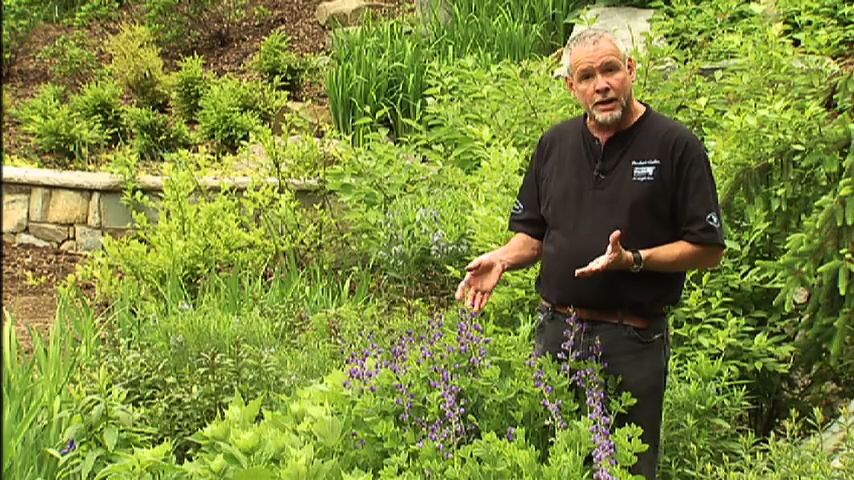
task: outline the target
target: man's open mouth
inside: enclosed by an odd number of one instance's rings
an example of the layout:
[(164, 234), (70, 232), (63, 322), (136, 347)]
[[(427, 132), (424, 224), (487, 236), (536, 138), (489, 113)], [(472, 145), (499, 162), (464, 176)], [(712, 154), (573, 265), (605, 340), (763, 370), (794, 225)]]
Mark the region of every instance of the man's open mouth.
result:
[(616, 104), (617, 103), (617, 99), (608, 99), (606, 100), (599, 101), (594, 104), (594, 105), (598, 107), (605, 106), (611, 106)]

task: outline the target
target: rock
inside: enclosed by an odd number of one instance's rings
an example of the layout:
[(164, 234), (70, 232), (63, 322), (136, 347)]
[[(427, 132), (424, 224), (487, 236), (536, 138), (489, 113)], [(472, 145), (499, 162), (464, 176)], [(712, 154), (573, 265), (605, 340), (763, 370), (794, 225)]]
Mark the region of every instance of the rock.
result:
[(75, 225), (75, 233), (76, 245), (80, 251), (93, 251), (101, 249), (103, 242), (103, 235), (101, 231), (80, 225)]
[(50, 194), (50, 189), (39, 187), (32, 190), (30, 199), (29, 212), (30, 221), (41, 222), (45, 222), (47, 219), (47, 214), (49, 206)]
[(12, 244), (16, 243), (16, 235), (12, 233), (4, 233), (3, 236), (3, 241), (6, 243), (10, 243)]
[(30, 245), (38, 247), (43, 247), (45, 248), (54, 247), (55, 245), (48, 242), (40, 239), (30, 234), (26, 233), (21, 233), (17, 236), (15, 244), (20, 245)]
[(59, 224), (72, 224), (83, 223), (87, 220), (90, 192), (81, 190), (35, 188), (32, 193), (30, 205), (30, 221)]
[(332, 116), (330, 108), (328, 105), (319, 105), (312, 103), (307, 103), (291, 101), (287, 103), (287, 108), (292, 112), (296, 114), (301, 118), (317, 126), (324, 125), (332, 124)]
[(67, 251), (72, 251), (76, 250), (76, 242), (73, 240), (66, 240), (59, 246), (60, 250)]
[(429, 24), (437, 20), (443, 25), (447, 25), (453, 19), (453, 8), (450, 0), (416, 0), (416, 9), (417, 15), (422, 24)]
[[(30, 199), (30, 221), (46, 222), (50, 190), (55, 187), (63, 189), (92, 190), (115, 192), (123, 192), (125, 186), (124, 179), (119, 175), (89, 172), (68, 172), (44, 169), (17, 167), (4, 167), (1, 171), (5, 189), (19, 186), (30, 185), (34, 186)], [(200, 187), (212, 191), (219, 191), (223, 183), (235, 189), (246, 189), (250, 182), (248, 178), (202, 177), (198, 179)], [(139, 175), (135, 181), (136, 188), (146, 192), (162, 192), (165, 180), (163, 176)], [(297, 180), (288, 180), (290, 188), (298, 190), (312, 190), (319, 188), (316, 183)], [(84, 212), (85, 218), (80, 222), (87, 221), (88, 212)], [(275, 178), (266, 181), (275, 183)], [(33, 213), (44, 214), (40, 216)], [(39, 203), (40, 198), (43, 202)]]
[(362, 16), (367, 9), (385, 7), (384, 3), (369, 2), (362, 0), (333, 0), (320, 3), (316, 9), (316, 17), (319, 23), (324, 26), (330, 28), (343, 27), (357, 25), (360, 21)]
[(72, 234), (69, 230), (74, 230), (69, 227), (64, 225), (45, 224), (37, 223), (30, 223), (29, 228), (29, 232), (37, 238), (50, 242), (59, 244), (68, 239)]
[(3, 233), (18, 233), (25, 230), (28, 223), (30, 195), (21, 193), (9, 194), (4, 193), (3, 200)]
[[(589, 9), (585, 17), (596, 18), (594, 22), (584, 22), (590, 24), (575, 24), (570, 38), (590, 28), (597, 28), (610, 31), (618, 37), (630, 53), (636, 50), (642, 52), (646, 50), (645, 35), (651, 31), (650, 21), (656, 10), (630, 7), (598, 7)], [(569, 51), (561, 50), (561, 57), (562, 66), (554, 71), (553, 77), (565, 77), (568, 72)]]
[(102, 223), (101, 210), (101, 192), (93, 192), (90, 202), (88, 210), (87, 223), (88, 226), (94, 228), (100, 228)]
[(8, 184), (4, 182), (3, 187), (3, 195), (20, 194), (25, 194), (29, 195), (33, 189), (28, 185)]
[(100, 224), (105, 228), (124, 228), (135, 224), (131, 211), (122, 201), (123, 195), (120, 193), (105, 193), (100, 195), (99, 204), (99, 210)]

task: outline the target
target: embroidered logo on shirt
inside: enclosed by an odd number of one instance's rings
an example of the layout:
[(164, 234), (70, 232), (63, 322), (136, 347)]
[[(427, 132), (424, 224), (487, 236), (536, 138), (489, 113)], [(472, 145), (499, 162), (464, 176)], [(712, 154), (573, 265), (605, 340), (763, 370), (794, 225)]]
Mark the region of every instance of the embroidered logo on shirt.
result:
[(512, 211), (513, 214), (521, 214), (524, 210), (523, 204), (517, 199), (514, 207)]
[(716, 228), (720, 228), (721, 225), (720, 220), (718, 216), (715, 212), (712, 212), (707, 215), (706, 220), (710, 225)]
[(661, 162), (657, 159), (648, 159), (644, 160), (632, 160), (633, 170), (632, 179), (635, 181), (642, 182), (651, 181), (655, 179), (657, 168)]

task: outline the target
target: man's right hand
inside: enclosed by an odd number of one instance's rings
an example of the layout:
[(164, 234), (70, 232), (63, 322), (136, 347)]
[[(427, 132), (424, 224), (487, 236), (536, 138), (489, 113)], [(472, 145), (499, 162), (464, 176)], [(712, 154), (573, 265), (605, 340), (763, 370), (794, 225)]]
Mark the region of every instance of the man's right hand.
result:
[(463, 281), (459, 285), (456, 294), (457, 301), (465, 302), (466, 306), (477, 312), (481, 311), (487, 304), (505, 269), (496, 258), (495, 252), (491, 252), (477, 258), (466, 266), (467, 274)]

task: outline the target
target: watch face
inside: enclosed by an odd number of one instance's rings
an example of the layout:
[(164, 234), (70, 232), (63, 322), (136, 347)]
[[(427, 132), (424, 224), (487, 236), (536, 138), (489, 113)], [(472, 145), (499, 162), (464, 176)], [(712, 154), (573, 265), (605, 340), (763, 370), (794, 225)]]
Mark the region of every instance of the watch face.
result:
[(643, 260), (641, 255), (639, 251), (634, 251), (632, 252), (633, 258), (633, 264), (631, 268), (631, 270), (636, 272), (641, 270), (643, 265)]

